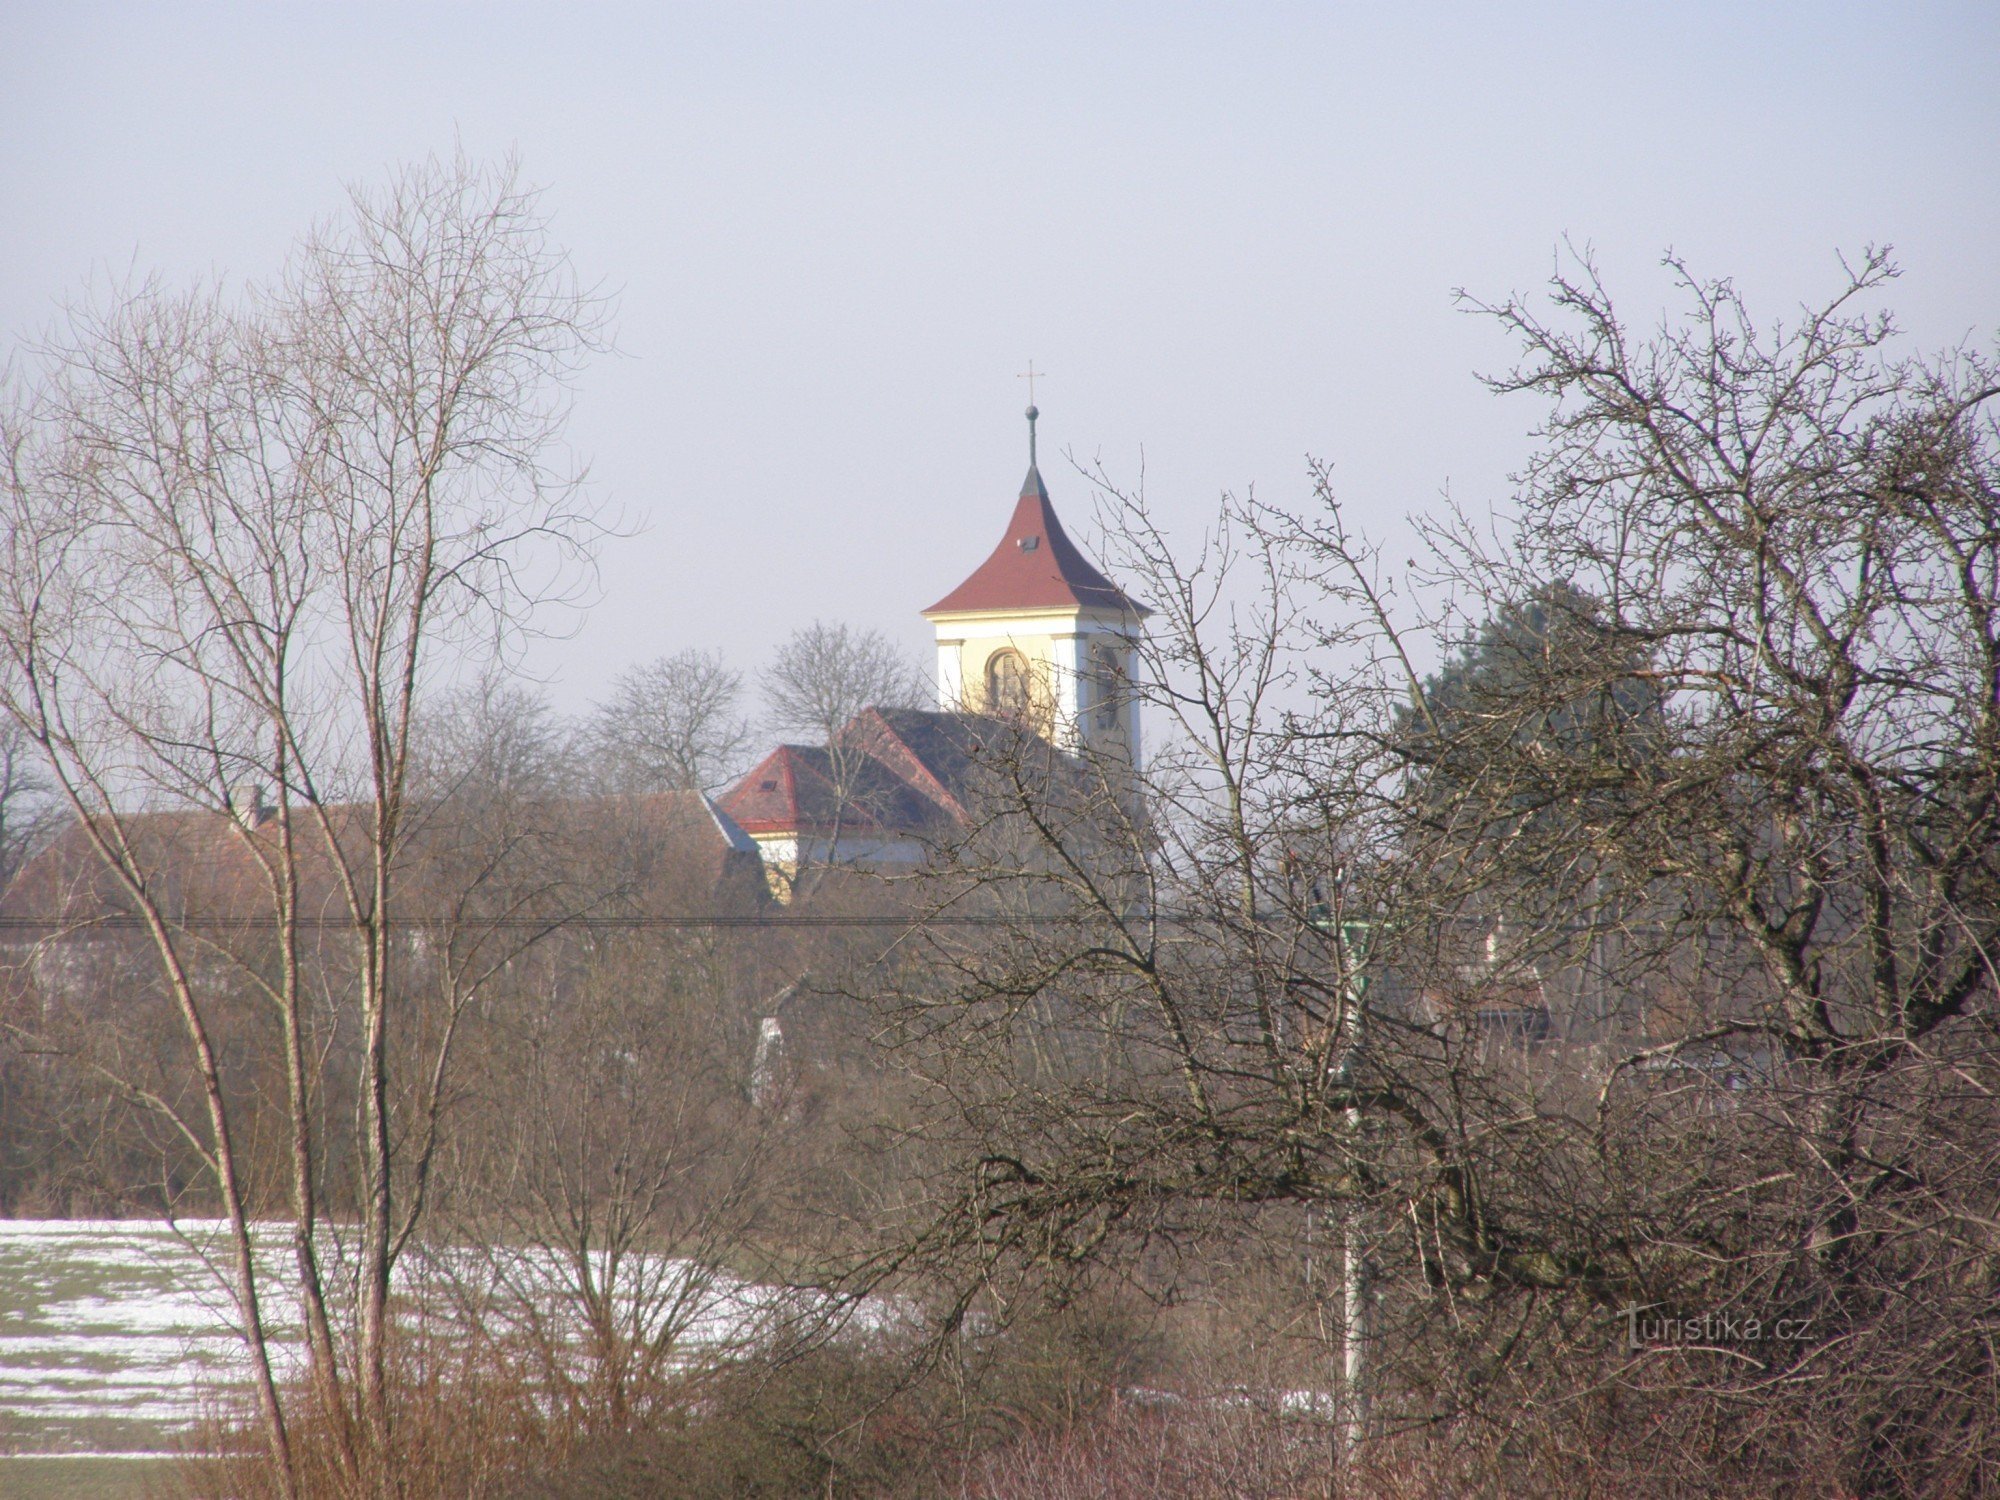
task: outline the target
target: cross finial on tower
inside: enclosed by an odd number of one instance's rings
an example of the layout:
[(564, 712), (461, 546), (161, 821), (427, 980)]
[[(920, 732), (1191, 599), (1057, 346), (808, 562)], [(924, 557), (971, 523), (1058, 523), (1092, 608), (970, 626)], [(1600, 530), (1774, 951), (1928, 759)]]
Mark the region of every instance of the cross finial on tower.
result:
[(1046, 376), (1046, 371), (1037, 372), (1031, 359), (1025, 372), (1018, 373), (1016, 377), (1026, 379), (1029, 383), (1030, 404), (1025, 411), (1029, 426), (1031, 468), (1037, 467), (1036, 444), (1036, 422), (1039, 415), (1038, 409), (1034, 402), (1034, 383), (1038, 376)]

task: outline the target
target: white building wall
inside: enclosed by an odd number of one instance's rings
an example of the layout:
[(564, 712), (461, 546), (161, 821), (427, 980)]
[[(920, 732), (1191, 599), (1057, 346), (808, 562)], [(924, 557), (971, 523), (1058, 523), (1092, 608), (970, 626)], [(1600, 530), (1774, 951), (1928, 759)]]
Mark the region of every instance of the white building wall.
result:
[(1044, 664), (1053, 715), (1052, 729), (1054, 741), (1064, 749), (1074, 751), (1081, 748), (1085, 731), (1084, 708), (1086, 660), (1084, 634), (1053, 635), (1049, 642), (1049, 660)]
[(941, 711), (952, 712), (966, 707), (964, 672), (964, 639), (940, 636), (938, 643), (938, 668), (937, 672), (938, 706)]

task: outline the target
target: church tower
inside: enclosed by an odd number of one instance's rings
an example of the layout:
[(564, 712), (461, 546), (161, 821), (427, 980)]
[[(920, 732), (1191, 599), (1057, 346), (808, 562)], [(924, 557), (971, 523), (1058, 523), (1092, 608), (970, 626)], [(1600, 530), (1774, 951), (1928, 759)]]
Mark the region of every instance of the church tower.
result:
[(997, 548), (963, 583), (922, 613), (937, 632), (940, 708), (993, 714), (1025, 720), (1066, 750), (1122, 756), (1136, 771), (1141, 753), (1138, 702), (1129, 689), (1146, 611), (1099, 571), (1064, 533), (1035, 461), (1036, 406), (1029, 405), (1030, 466), (1012, 517)]

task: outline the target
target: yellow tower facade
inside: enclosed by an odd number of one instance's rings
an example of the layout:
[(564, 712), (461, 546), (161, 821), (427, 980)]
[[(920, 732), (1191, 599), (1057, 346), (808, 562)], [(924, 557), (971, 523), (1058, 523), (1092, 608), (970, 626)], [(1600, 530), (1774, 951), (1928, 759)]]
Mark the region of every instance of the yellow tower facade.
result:
[(937, 633), (939, 708), (993, 714), (1027, 722), (1067, 751), (1120, 757), (1136, 771), (1140, 762), (1139, 703), (1131, 690), (1146, 611), (1109, 579), (1067, 538), (1034, 460), (1035, 407), (1029, 407), (1031, 464), (1008, 527), (994, 552), (959, 586), (923, 613)]

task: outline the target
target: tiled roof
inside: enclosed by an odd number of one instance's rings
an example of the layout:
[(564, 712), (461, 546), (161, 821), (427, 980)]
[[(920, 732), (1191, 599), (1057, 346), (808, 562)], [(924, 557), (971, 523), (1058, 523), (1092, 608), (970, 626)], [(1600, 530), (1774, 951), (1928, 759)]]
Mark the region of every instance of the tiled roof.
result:
[(925, 795), (900, 768), (893, 768), (858, 744), (851, 744), (851, 763), (839, 765), (825, 746), (781, 745), (720, 800), (723, 811), (749, 834), (838, 831), (853, 835), (891, 831), (915, 831), (935, 825), (952, 814)]
[(840, 831), (852, 834), (917, 834), (970, 820), (975, 768), (982, 752), (1004, 757), (1015, 752), (1025, 731), (1007, 721), (969, 712), (873, 707), (864, 710), (840, 731), (839, 743), (854, 759), (846, 808), (837, 815), (836, 769), (826, 748), (784, 744), (776, 749), (721, 800), (724, 811), (751, 834)]
[(870, 753), (954, 818), (966, 818), (966, 785), (981, 727), (991, 722), (970, 713), (875, 707), (865, 710), (843, 732), (844, 736), (866, 745)]
[[(634, 883), (624, 897), (640, 909), (657, 902), (676, 910), (732, 903), (764, 889), (755, 845), (723, 810), (697, 791), (523, 802), (515, 811), (523, 826), (560, 833), (573, 851), (591, 850), (613, 859)], [(272, 893), (263, 861), (278, 856), (279, 821), (268, 813), (250, 829), (218, 810), (125, 813), (118, 824), (158, 903), (171, 919), (262, 917), (272, 910)], [(133, 900), (97, 855), (87, 829), (73, 821), (23, 866), (0, 900), (0, 925), (74, 925), (134, 913)], [(439, 882), (449, 889), (465, 851), (494, 836), (476, 815), (460, 816), (449, 805), (420, 812), (410, 822), (399, 860), (411, 910), (425, 910), (426, 887)], [(299, 910), (309, 918), (336, 917), (345, 909), (332, 851), (309, 808), (293, 808)], [(344, 803), (325, 810), (344, 857), (364, 864), (368, 808)]]
[(752, 835), (797, 827), (800, 815), (800, 796), (798, 786), (802, 773), (809, 779), (825, 779), (825, 766), (812, 762), (824, 759), (824, 752), (807, 746), (780, 745), (720, 799), (722, 808), (734, 822)]
[(1081, 608), (1116, 611), (1143, 618), (1149, 611), (1129, 598), (1087, 559), (1063, 531), (1037, 467), (1031, 465), (1008, 528), (995, 551), (959, 586), (923, 613), (927, 614), (1053, 608)]

